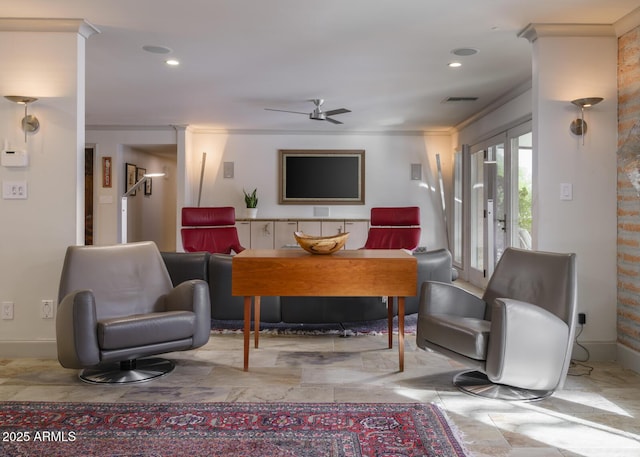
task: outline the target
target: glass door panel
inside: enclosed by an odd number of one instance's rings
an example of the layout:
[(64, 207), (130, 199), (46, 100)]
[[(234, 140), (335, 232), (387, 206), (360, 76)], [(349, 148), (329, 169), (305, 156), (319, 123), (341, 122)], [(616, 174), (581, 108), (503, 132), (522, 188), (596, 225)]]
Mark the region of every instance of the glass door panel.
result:
[(472, 148), (470, 165), (471, 181), (470, 247), (471, 251), (469, 277), (470, 282), (480, 287), (484, 287), (492, 273), (495, 265), (504, 251), (507, 244), (505, 229), (506, 225), (506, 203), (508, 199), (505, 184), (505, 174), (506, 164), (505, 145), (506, 135), (502, 134)]
[[(458, 237), (464, 241), (462, 248), (457, 245), (458, 234), (454, 231), (454, 249), (464, 248), (464, 273), (471, 283), (483, 288), (491, 276), (495, 266), (507, 247), (512, 246), (532, 250), (532, 217), (533, 177), (532, 170), (533, 158), (531, 122), (527, 122), (475, 145), (468, 149), (463, 155), (462, 171), (457, 169), (454, 160), (454, 177), (462, 176), (464, 184), (469, 183), (469, 188), (459, 192), (467, 199), (468, 207), (464, 208), (463, 216), (465, 221), (463, 233)], [(454, 216), (458, 197), (458, 189), (454, 184)], [(461, 216), (455, 216), (456, 220)]]
[(485, 268), (485, 220), (484, 216), (485, 212), (485, 194), (484, 189), (485, 183), (484, 172), (485, 150), (480, 150), (471, 153), (470, 168), (470, 274), (469, 278), (472, 283), (477, 284), (483, 283)]
[(512, 201), (510, 215), (510, 228), (509, 233), (510, 245), (524, 249), (532, 249), (532, 199), (533, 193), (532, 176), (533, 160), (532, 133), (530, 131), (511, 139), (512, 163), (512, 179), (511, 192), (514, 197)]
[(452, 252), (453, 264), (458, 267), (463, 267), (463, 237), (464, 235), (463, 228), (463, 165), (464, 153), (461, 150), (454, 155), (454, 173), (453, 218), (453, 245), (451, 246)]
[(494, 210), (492, 223), (493, 229), (490, 233), (493, 238), (492, 241), (493, 248), (490, 252), (492, 266), (489, 270), (489, 274), (493, 273), (493, 268), (501, 256), (508, 244), (506, 229), (507, 213), (507, 208), (506, 204), (509, 197), (507, 184), (507, 180), (505, 174), (505, 143), (500, 143), (489, 148), (489, 156), (495, 164), (495, 172), (486, 178), (492, 180), (491, 185), (494, 190), (493, 195), (493, 206)]

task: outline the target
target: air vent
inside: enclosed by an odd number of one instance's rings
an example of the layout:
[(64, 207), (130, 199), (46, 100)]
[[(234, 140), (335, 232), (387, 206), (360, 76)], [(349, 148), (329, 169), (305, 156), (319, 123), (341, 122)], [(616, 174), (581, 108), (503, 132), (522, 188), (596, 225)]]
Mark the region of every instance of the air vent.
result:
[(444, 100), (443, 99), (443, 103), (456, 102), (470, 102), (478, 100), (478, 97), (449, 97)]

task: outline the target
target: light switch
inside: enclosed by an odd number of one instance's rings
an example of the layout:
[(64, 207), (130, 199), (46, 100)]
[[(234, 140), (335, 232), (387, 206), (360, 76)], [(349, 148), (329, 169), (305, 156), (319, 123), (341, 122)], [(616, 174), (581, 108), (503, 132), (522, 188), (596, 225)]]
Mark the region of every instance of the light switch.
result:
[(3, 199), (27, 199), (27, 181), (3, 181), (2, 191)]
[(570, 183), (561, 183), (560, 186), (560, 200), (568, 201), (573, 200), (573, 195), (572, 184)]

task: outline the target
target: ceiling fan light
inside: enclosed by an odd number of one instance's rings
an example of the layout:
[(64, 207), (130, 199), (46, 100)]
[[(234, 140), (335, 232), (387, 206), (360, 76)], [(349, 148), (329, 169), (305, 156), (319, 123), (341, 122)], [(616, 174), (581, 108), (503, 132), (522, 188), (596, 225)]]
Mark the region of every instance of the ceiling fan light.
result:
[(324, 111), (321, 109), (321, 105), (324, 103), (324, 99), (310, 99), (309, 101), (313, 102), (315, 106), (314, 110), (310, 113), (306, 113), (295, 111), (267, 108), (264, 110), (285, 112), (299, 114), (303, 114), (308, 115), (309, 119), (314, 120), (324, 121), (328, 121), (335, 124), (342, 124), (342, 122), (336, 120), (331, 118), (330, 116), (348, 113), (352, 112), (348, 109), (344, 108), (340, 108), (332, 110)]

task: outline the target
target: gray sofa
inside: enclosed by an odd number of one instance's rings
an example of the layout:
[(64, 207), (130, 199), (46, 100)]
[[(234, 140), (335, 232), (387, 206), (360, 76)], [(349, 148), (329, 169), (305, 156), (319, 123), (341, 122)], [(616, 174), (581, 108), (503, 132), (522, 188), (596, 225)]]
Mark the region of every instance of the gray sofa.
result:
[[(261, 297), (261, 321), (272, 323), (284, 322), (289, 323), (313, 324), (353, 322), (383, 319), (387, 317), (386, 303), (382, 297), (282, 297)], [(188, 279), (204, 279), (209, 283), (211, 306), (211, 318), (218, 320), (243, 320), (243, 297), (235, 297), (231, 295), (231, 272), (232, 256), (221, 254), (197, 253), (172, 253), (164, 252), (162, 255), (172, 280), (176, 284)], [(417, 313), (419, 305), (419, 293), (421, 284), (426, 281), (436, 281), (450, 283), (456, 276), (449, 251), (445, 249), (413, 253), (418, 263), (418, 280), (416, 286), (416, 296), (406, 298), (405, 307), (405, 314)]]

